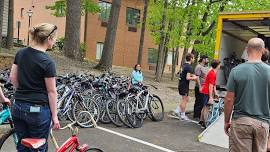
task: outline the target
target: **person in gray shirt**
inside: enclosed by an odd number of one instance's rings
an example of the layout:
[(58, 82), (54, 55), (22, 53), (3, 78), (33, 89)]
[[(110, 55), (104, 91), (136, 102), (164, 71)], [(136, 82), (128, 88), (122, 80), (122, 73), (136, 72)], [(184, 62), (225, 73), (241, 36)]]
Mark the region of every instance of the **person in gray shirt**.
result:
[(231, 70), (227, 84), (227, 94), (225, 98), (224, 109), (225, 116), (224, 129), (226, 134), (229, 135), (229, 144), (230, 152), (265, 152), (267, 148), (267, 144), (269, 132), (270, 114), (270, 66), (262, 62), (261, 58), (263, 53), (265, 50), (265, 45), (263, 40), (259, 38), (253, 38), (248, 41), (247, 47), (248, 59), (246, 63), (241, 64)]
[(199, 77), (200, 83), (201, 84), (196, 83), (195, 90), (195, 100), (194, 109), (194, 113), (193, 117), (199, 119), (201, 114), (201, 111), (203, 107), (203, 103), (202, 94), (200, 92), (200, 85), (205, 82), (205, 77), (208, 71), (208, 66), (207, 68), (208, 62), (208, 56), (204, 55), (203, 54), (200, 58), (199, 63), (195, 68), (195, 75)]

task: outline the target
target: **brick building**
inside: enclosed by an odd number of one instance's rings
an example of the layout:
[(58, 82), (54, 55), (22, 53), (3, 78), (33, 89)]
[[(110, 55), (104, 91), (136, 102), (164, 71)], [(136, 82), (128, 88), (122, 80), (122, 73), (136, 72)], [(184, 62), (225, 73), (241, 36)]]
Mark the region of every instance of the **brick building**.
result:
[[(143, 11), (144, 5), (143, 0), (122, 0), (118, 24), (114, 49), (113, 64), (121, 66), (132, 67), (136, 64), (137, 60), (141, 30), (137, 25), (138, 17), (141, 21), (143, 16)], [(101, 13), (93, 15), (88, 15), (86, 23), (86, 41), (87, 49), (86, 56), (88, 59), (98, 61), (101, 57), (102, 51), (106, 33), (106, 27), (108, 22), (111, 5), (112, 0), (95, 0), (101, 8)], [(145, 70), (154, 70), (157, 57), (157, 50), (158, 46), (154, 44), (153, 40), (151, 38), (150, 33), (146, 30), (144, 42), (143, 54), (142, 63), (142, 68)], [(168, 72), (171, 70), (172, 56), (172, 52), (169, 52), (167, 63), (165, 71)], [(179, 58), (181, 59), (182, 54), (180, 52)], [(177, 63), (180, 64), (180, 62)]]
[[(143, 0), (122, 0), (117, 30), (114, 50), (113, 65), (132, 67), (136, 64), (139, 47), (140, 36), (141, 30), (137, 23), (138, 20), (142, 20), (143, 10), (144, 7)], [(65, 23), (65, 17), (54, 17), (51, 10), (47, 10), (45, 7), (53, 4), (57, 0), (14, 0), (14, 38), (21, 40), (25, 44), (27, 44), (29, 20), (28, 13), (30, 9), (34, 14), (30, 17), (30, 26), (40, 23), (46, 22), (54, 24), (58, 26), (58, 37), (64, 37)], [(83, 15), (81, 21), (81, 42), (85, 41), (87, 49), (85, 57), (93, 61), (98, 61), (101, 57), (104, 42), (106, 33), (106, 27), (108, 23), (109, 15), (111, 7), (111, 0), (93, 0), (101, 7), (101, 12), (96, 14), (88, 14), (86, 19)], [(154, 44), (149, 32), (146, 30), (144, 42), (142, 65), (143, 70), (154, 70), (157, 57), (157, 50), (158, 46)], [(171, 71), (172, 52), (169, 53), (165, 70), (167, 72)], [(180, 64), (182, 55), (180, 50), (178, 64)]]
[[(64, 37), (65, 31), (65, 24), (66, 18), (64, 17), (56, 17), (52, 15), (53, 11), (46, 9), (46, 5), (47, 6), (53, 5), (56, 0), (14, 0), (14, 38), (20, 40), (24, 43), (22, 44), (27, 44), (28, 35), (29, 17), (29, 13), (31, 10), (33, 14), (30, 18), (30, 27), (39, 23), (43, 23), (45, 22), (54, 24), (58, 26), (58, 37)], [(84, 37), (84, 25), (85, 25), (84, 21), (85, 17), (81, 16), (81, 40), (83, 43)]]

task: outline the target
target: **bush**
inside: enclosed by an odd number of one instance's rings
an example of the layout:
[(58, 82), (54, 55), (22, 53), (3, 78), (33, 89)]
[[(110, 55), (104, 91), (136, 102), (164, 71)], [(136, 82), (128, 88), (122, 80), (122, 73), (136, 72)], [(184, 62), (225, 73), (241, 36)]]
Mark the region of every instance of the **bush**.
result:
[(85, 43), (81, 43), (80, 46), (80, 51), (82, 55), (82, 58), (84, 58), (86, 54), (86, 44)]
[(55, 44), (53, 48), (53, 49), (61, 51), (63, 51), (64, 43), (64, 37), (59, 38), (57, 39)]

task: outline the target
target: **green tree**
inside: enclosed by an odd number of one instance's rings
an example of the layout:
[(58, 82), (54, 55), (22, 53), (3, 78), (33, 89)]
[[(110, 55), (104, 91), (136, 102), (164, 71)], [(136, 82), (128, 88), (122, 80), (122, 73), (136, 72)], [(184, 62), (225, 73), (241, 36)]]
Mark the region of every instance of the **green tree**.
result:
[[(183, 58), (187, 52), (188, 48), (193, 47), (193, 52), (197, 54), (205, 54), (213, 58), (215, 45), (216, 25), (217, 17), (220, 12), (224, 11), (228, 12), (233, 11), (246, 11), (265, 10), (269, 10), (270, 6), (270, 0), (259, 0), (261, 1), (253, 0), (205, 0), (201, 1), (195, 0), (168, 0), (167, 17), (164, 33), (166, 33), (166, 41), (164, 49), (168, 51), (168, 49), (176, 51), (178, 47), (180, 48), (184, 48), (184, 52), (173, 52), (174, 58), (177, 53), (184, 53)], [(163, 1), (159, 0), (150, 0), (149, 10), (147, 20), (147, 26), (153, 39), (157, 46), (158, 45), (163, 44), (160, 33), (161, 31), (162, 15), (162, 11), (164, 7)], [(166, 60), (166, 51), (165, 51), (165, 59), (162, 61), (158, 59), (157, 65), (159, 65), (161, 61), (164, 66)], [(175, 63), (176, 59), (173, 59), (174, 64)]]

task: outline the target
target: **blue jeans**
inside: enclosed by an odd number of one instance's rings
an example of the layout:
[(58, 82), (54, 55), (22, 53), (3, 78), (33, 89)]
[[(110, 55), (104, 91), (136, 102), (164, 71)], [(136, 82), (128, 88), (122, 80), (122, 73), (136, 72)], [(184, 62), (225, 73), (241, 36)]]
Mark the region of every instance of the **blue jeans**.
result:
[[(40, 106), (40, 111), (38, 112), (30, 112), (30, 107), (32, 106), (38, 107), (32, 103), (26, 103), (18, 102), (14, 101), (16, 102), (12, 105), (11, 111), (16, 133), (18, 137), (17, 151), (20, 152), (29, 152), (38, 151), (36, 150), (27, 148), (20, 143), (22, 138), (43, 138), (48, 139), (49, 131), (50, 133), (51, 118), (51, 114), (50, 109), (48, 105), (38, 106), (39, 108)], [(46, 141), (46, 144), (42, 146), (37, 150), (40, 152), (46, 152), (48, 149), (48, 144)]]

